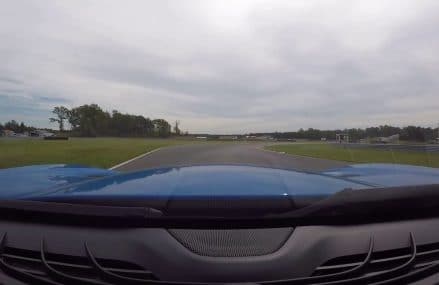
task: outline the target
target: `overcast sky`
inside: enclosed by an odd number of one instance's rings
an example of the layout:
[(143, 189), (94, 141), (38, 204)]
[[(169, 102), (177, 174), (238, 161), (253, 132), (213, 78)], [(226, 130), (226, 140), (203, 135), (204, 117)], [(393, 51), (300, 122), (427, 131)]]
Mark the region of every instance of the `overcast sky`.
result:
[(42, 1), (0, 0), (0, 122), (14, 119), (41, 127), (52, 126), (48, 120), (52, 106), (63, 105), (70, 107), (96, 102), (108, 111), (115, 109), (152, 118), (163, 118), (171, 122), (179, 118), (183, 129), (191, 132), (234, 133), (295, 130), (302, 127), (327, 128), (361, 127), (384, 124), (436, 126), (439, 120), (439, 1), (382, 1), (329, 1), (279, 1), (207, 1), (120, 1)]

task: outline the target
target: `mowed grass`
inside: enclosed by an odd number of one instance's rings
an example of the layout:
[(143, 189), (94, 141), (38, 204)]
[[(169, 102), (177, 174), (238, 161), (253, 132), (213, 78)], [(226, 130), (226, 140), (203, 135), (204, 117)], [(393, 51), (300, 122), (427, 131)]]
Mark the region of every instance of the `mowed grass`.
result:
[(439, 167), (439, 153), (407, 151), (395, 151), (385, 150), (365, 149), (344, 148), (341, 146), (336, 146), (322, 143), (318, 144), (293, 144), (272, 145), (266, 147), (267, 149), (279, 152), (283, 152), (290, 154), (335, 160), (357, 163), (392, 163), (416, 165), (432, 167)]
[(51, 141), (35, 139), (0, 139), (0, 168), (5, 168), (28, 165), (60, 163), (79, 164), (104, 168), (108, 168), (139, 155), (158, 148), (173, 145), (191, 143), (190, 141), (167, 139), (118, 138), (71, 138), (67, 141)]

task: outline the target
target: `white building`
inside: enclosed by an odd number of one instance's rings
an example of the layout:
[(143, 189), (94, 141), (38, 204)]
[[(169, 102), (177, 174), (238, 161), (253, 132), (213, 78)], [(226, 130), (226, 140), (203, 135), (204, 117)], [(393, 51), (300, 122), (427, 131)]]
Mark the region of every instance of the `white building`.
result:
[(50, 137), (54, 136), (54, 133), (49, 132), (49, 131), (38, 129), (30, 132), (30, 136), (37, 137)]

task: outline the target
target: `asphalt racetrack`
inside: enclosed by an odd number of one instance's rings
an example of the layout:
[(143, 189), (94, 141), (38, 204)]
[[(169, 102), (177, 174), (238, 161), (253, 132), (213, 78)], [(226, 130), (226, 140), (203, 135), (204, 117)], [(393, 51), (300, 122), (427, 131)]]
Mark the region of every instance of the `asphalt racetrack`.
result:
[(209, 143), (203, 144), (183, 145), (163, 148), (114, 168), (119, 171), (132, 171), (144, 169), (177, 166), (204, 165), (222, 164), (259, 166), (304, 171), (316, 172), (344, 166), (349, 164), (345, 162), (299, 156), (290, 155), (268, 151), (263, 149), (264, 144), (260, 143)]

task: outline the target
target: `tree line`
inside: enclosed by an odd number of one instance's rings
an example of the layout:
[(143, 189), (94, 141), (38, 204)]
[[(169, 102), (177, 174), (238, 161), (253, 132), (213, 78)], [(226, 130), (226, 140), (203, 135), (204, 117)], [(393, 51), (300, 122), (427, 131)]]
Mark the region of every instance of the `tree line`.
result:
[(31, 131), (35, 130), (35, 128), (30, 126), (25, 125), (24, 122), (19, 123), (15, 120), (13, 120), (6, 122), (4, 125), (0, 123), (0, 131), (6, 130), (10, 130), (16, 133), (22, 133)]
[(336, 134), (348, 134), (351, 141), (358, 141), (362, 139), (380, 137), (386, 137), (399, 134), (400, 140), (424, 142), (432, 141), (439, 137), (438, 132), (438, 128), (424, 127), (415, 126), (397, 127), (386, 125), (383, 126), (363, 128), (356, 128), (332, 130), (322, 130), (311, 128), (306, 130), (300, 129), (294, 132), (255, 133), (249, 134), (258, 136), (263, 135), (269, 135), (276, 139), (306, 139), (319, 140), (322, 138), (331, 139), (335, 139)]
[[(105, 111), (96, 104), (90, 104), (69, 109), (63, 106), (58, 106), (54, 108), (52, 112), (55, 115), (49, 121), (57, 123), (61, 132), (67, 132), (71, 135), (90, 137), (103, 136), (153, 137), (167, 137), (171, 135), (171, 125), (164, 119), (151, 119), (138, 115), (124, 114), (116, 110), (111, 112)], [(304, 139), (319, 140), (322, 138), (331, 139), (335, 139), (337, 133), (341, 133), (349, 135), (351, 141), (358, 141), (361, 139), (380, 137), (387, 137), (392, 135), (399, 134), (401, 140), (423, 142), (427, 142), (432, 141), (439, 137), (438, 128), (413, 126), (397, 127), (386, 125), (376, 127), (343, 129), (331, 130), (322, 130), (311, 128), (290, 132), (252, 133), (248, 134), (256, 136), (269, 135), (276, 139)], [(30, 126), (26, 126), (23, 122), (19, 123), (14, 120), (1, 124), (0, 122), (0, 131), (5, 129), (20, 133), (35, 130), (35, 128)], [(181, 134), (179, 126), (180, 122), (176, 120), (173, 130), (175, 134)], [(66, 125), (70, 125), (70, 130), (66, 131)]]
[(48, 119), (52, 122), (57, 123), (61, 132), (66, 131), (66, 122), (71, 126), (70, 134), (74, 135), (87, 137), (106, 136), (149, 137), (167, 137), (171, 135), (171, 126), (165, 119), (150, 119), (140, 115), (124, 114), (114, 109), (112, 112), (105, 111), (96, 104), (88, 104), (69, 109), (64, 106), (55, 106), (52, 112), (55, 116)]

